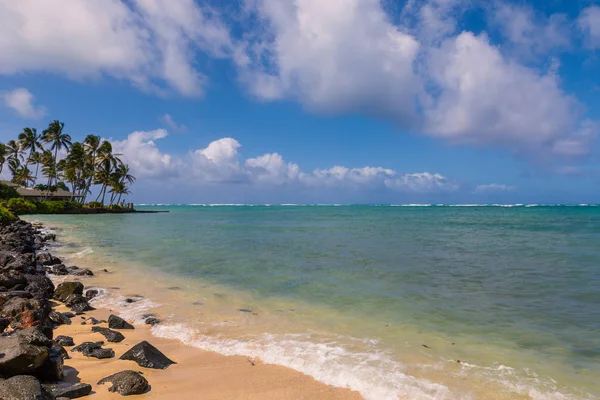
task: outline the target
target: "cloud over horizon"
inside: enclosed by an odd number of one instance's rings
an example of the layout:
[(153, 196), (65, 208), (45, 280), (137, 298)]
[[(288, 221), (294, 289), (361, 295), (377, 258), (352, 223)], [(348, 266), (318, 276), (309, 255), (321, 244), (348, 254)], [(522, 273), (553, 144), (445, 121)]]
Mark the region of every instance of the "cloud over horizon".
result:
[[(590, 5), (572, 22), (563, 14), (544, 16), (529, 8), (513, 4), (439, 0), (408, 1), (394, 18), (379, 0), (297, 0), (286, 2), (274, 0), (246, 0), (222, 10), (191, 0), (172, 2), (164, 0), (59, 1), (51, 3), (24, 0), (0, 4), (0, 35), (10, 40), (0, 41), (0, 75), (13, 75), (25, 72), (49, 72), (77, 80), (96, 80), (106, 77), (127, 81), (144, 91), (162, 95), (203, 96), (211, 78), (205, 60), (227, 60), (237, 72), (240, 86), (261, 101), (293, 100), (316, 114), (361, 114), (391, 122), (403, 130), (439, 138), (454, 144), (503, 147), (515, 152), (551, 158), (586, 156), (598, 133), (598, 123), (586, 117), (586, 109), (579, 99), (562, 88), (557, 55), (571, 47), (576, 26), (590, 48), (600, 47), (597, 23), (600, 7)], [(461, 16), (469, 7), (482, 10), (489, 16), (488, 30), (498, 29), (505, 41), (502, 45), (491, 40), (487, 32), (458, 31)], [(172, 130), (183, 129), (166, 113), (162, 121)], [(68, 16), (69, 24), (52, 23)]]

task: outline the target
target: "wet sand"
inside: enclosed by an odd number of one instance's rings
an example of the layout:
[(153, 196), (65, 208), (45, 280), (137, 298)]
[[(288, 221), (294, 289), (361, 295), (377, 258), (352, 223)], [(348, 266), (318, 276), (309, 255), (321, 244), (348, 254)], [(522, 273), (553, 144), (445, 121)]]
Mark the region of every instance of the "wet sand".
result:
[[(65, 380), (71, 382), (84, 382), (93, 385), (92, 399), (119, 399), (123, 396), (108, 391), (110, 384), (96, 385), (100, 379), (117, 372), (128, 369), (142, 371), (151, 386), (151, 390), (145, 394), (128, 397), (150, 399), (186, 399), (221, 400), (225, 399), (266, 400), (313, 400), (317, 399), (330, 400), (358, 400), (363, 398), (358, 393), (347, 389), (335, 388), (316, 381), (311, 377), (285, 367), (264, 364), (257, 360), (236, 356), (225, 356), (184, 345), (178, 340), (158, 338), (151, 335), (149, 326), (136, 326), (134, 330), (119, 330), (126, 338), (120, 343), (108, 343), (101, 334), (91, 332), (91, 324), (81, 325), (82, 316), (75, 316), (71, 325), (62, 325), (55, 330), (54, 334), (72, 336), (76, 345), (86, 341), (106, 341), (104, 348), (112, 348), (116, 354), (115, 358), (105, 359), (88, 358), (80, 353), (70, 351), (71, 347), (66, 347), (73, 359), (65, 360)], [(139, 367), (134, 361), (119, 360), (120, 356), (134, 345), (143, 340), (150, 342), (168, 357), (177, 363), (164, 370), (159, 370)], [(99, 320), (107, 320), (111, 312), (106, 308), (85, 313), (85, 318), (94, 317)], [(65, 307), (59, 306), (56, 311), (67, 311)], [(97, 326), (107, 327), (106, 322)]]

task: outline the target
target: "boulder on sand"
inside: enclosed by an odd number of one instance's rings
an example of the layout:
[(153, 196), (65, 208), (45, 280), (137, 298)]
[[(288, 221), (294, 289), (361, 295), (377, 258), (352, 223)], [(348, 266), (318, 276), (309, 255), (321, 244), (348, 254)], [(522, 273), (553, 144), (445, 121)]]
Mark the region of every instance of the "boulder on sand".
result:
[(56, 288), (54, 292), (54, 298), (64, 302), (69, 296), (74, 294), (81, 295), (83, 294), (84, 285), (80, 282), (64, 282), (59, 284)]
[(51, 344), (53, 342), (35, 328), (29, 328), (17, 332), (9, 336), (4, 337), (0, 337), (0, 354), (4, 354), (0, 359), (0, 376), (7, 377), (32, 373), (43, 365), (49, 357)]
[(53, 400), (54, 396), (44, 389), (36, 378), (31, 376), (18, 375), (20, 376), (15, 376), (0, 383), (0, 399), (5, 400)]
[(116, 392), (124, 396), (144, 393), (148, 388), (148, 382), (142, 375), (142, 373), (130, 370), (125, 370), (101, 379), (98, 383), (100, 385), (107, 383), (112, 383), (112, 386), (108, 390), (111, 392)]
[(108, 320), (108, 324), (109, 328), (114, 329), (134, 329), (134, 327), (130, 324), (120, 317), (111, 314)]
[(176, 364), (152, 345), (146, 341), (142, 341), (134, 346), (120, 357), (121, 360), (130, 360), (135, 362), (139, 365), (146, 368), (161, 369), (165, 369), (172, 364)]
[(74, 346), (74, 342), (72, 337), (61, 335), (62, 336), (58, 336), (55, 338), (55, 342), (59, 345), (64, 346)]
[(92, 332), (100, 333), (101, 334), (105, 337), (108, 342), (116, 342), (116, 343), (120, 342), (125, 339), (124, 335), (119, 332), (111, 330), (112, 329), (95, 326), (93, 327), (92, 328)]
[(87, 357), (93, 357), (101, 359), (106, 358), (111, 358), (115, 356), (115, 354), (113, 350), (109, 348), (101, 348), (104, 342), (100, 341), (101, 342), (85, 342), (71, 349), (71, 352), (80, 352)]
[(92, 386), (88, 384), (84, 383), (75, 383), (75, 384), (64, 382), (53, 384), (44, 384), (43, 387), (54, 396), (58, 398), (66, 398), (73, 399), (82, 397), (90, 394), (92, 390)]

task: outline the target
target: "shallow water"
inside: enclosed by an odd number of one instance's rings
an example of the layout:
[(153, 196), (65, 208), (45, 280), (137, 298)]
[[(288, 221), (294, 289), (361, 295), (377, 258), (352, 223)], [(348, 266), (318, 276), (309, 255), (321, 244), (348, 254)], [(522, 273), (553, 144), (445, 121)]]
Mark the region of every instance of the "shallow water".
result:
[[(58, 227), (62, 247), (58, 251), (74, 264), (108, 269), (112, 273), (98, 273), (89, 283), (110, 289), (98, 302), (137, 318), (149, 310), (162, 316), (167, 323), (154, 329), (156, 335), (180, 338), (183, 342), (228, 354), (241, 354), (259, 357), (264, 361), (290, 366), (327, 383), (361, 391), (366, 399), (486, 399), (490, 398), (577, 399), (600, 398), (600, 290), (600, 206), (507, 207), (284, 206), (146, 206), (171, 212), (162, 214), (62, 216), (34, 216), (30, 218)], [(128, 306), (124, 301), (125, 296), (142, 295), (145, 299)]]

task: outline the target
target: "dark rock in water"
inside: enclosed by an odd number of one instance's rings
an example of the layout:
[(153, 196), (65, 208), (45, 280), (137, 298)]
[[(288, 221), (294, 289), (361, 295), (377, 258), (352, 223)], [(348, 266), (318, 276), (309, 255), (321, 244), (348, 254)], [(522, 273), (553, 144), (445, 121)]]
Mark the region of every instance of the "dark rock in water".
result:
[(252, 313), (252, 310), (250, 309), (239, 309), (240, 312), (248, 313)]
[(58, 336), (55, 338), (55, 342), (59, 345), (64, 346), (74, 346), (74, 342), (72, 337), (61, 335), (62, 336)]
[(80, 294), (71, 294), (64, 300), (64, 304), (68, 306), (72, 306), (76, 304), (84, 303), (88, 303), (88, 299), (82, 295)]
[(53, 400), (54, 396), (50, 394), (47, 390), (43, 388), (39, 381), (35, 377), (22, 375), (18, 376), (15, 376), (0, 383), (0, 399), (5, 400)]
[(24, 276), (28, 283), (25, 290), (31, 293), (34, 297), (38, 297), (48, 299), (52, 298), (55, 288), (53, 282), (47, 277), (43, 275), (33, 275), (29, 274)]
[(71, 349), (71, 352), (80, 352), (87, 357), (93, 357), (101, 359), (106, 358), (111, 358), (115, 356), (115, 354), (113, 350), (109, 348), (101, 348), (104, 342), (100, 341), (101, 342), (85, 342)]
[(88, 300), (93, 298), (97, 296), (99, 293), (99, 291), (94, 289), (90, 289), (85, 292), (85, 296)]
[(160, 323), (161, 322), (160, 319), (157, 318), (152, 316), (153, 317), (149, 317), (145, 320), (145, 324), (147, 324), (153, 326)]
[(108, 273), (110, 272), (106, 269), (101, 270), (106, 273)]
[(47, 266), (60, 264), (63, 262), (57, 257), (53, 256), (49, 253), (40, 253), (42, 254), (38, 254), (37, 259), (38, 262), (43, 265), (49, 265)]
[(56, 287), (54, 294), (54, 298), (61, 301), (65, 301), (69, 296), (75, 294), (82, 295), (84, 286), (81, 282), (63, 282)]
[(98, 383), (100, 385), (107, 383), (112, 383), (112, 386), (108, 390), (111, 392), (116, 392), (124, 396), (140, 394), (144, 393), (148, 388), (148, 382), (142, 375), (142, 373), (130, 370), (125, 370), (101, 379)]
[(146, 341), (142, 341), (134, 346), (120, 357), (121, 360), (129, 360), (134, 361), (139, 365), (146, 368), (165, 369), (172, 364), (176, 364), (162, 353), (156, 348)]
[(174, 291), (178, 290), (181, 290), (181, 287), (175, 286), (171, 287), (169, 287), (166, 289), (171, 290), (176, 290)]
[(58, 265), (48, 266), (46, 268), (46, 273), (61, 276), (68, 275), (69, 273), (68, 269), (67, 268), (64, 264), (56, 264)]
[(84, 383), (77, 383), (73, 384), (65, 382), (62, 382), (54, 384), (44, 384), (43, 387), (54, 396), (58, 397), (62, 397), (72, 399), (78, 398), (89, 395), (92, 390), (92, 386), (88, 384)]
[(129, 298), (128, 298), (124, 300), (126, 301), (124, 302), (129, 303), (134, 303), (136, 300)]
[(84, 268), (80, 268), (76, 266), (70, 266), (72, 267), (67, 267), (67, 270), (69, 274), (77, 276), (93, 276), (93, 272), (89, 269)]
[(31, 373), (42, 366), (49, 356), (52, 343), (50, 340), (35, 328), (30, 328), (16, 332), (10, 336), (0, 337), (0, 353), (2, 356), (0, 359), (0, 376), (7, 377), (18, 375)]
[(134, 329), (134, 327), (123, 319), (117, 316), (111, 314), (108, 320), (108, 324), (109, 328), (114, 329)]
[(69, 325), (71, 324), (71, 320), (63, 314), (59, 312), (53, 311), (52, 311), (49, 316), (50, 320), (54, 322), (55, 324), (60, 325)]
[(64, 377), (63, 371), (64, 361), (65, 358), (63, 353), (64, 349), (59, 346), (51, 346), (49, 357), (45, 360), (44, 364), (33, 373), (38, 378), (42, 381), (47, 382), (56, 382), (62, 380)]
[(101, 334), (105, 337), (108, 342), (120, 342), (126, 338), (120, 332), (114, 331), (108, 328), (104, 328), (95, 326), (93, 327), (92, 328), (92, 332), (100, 333)]

